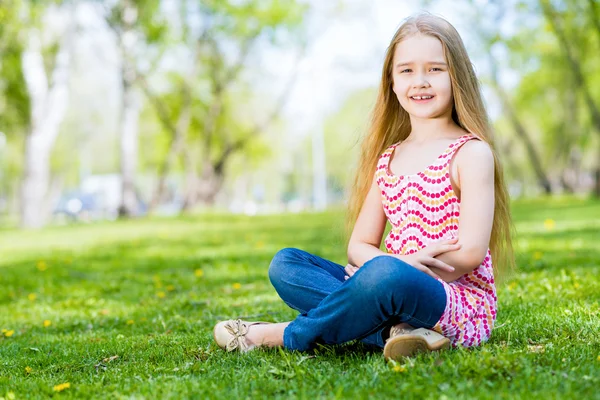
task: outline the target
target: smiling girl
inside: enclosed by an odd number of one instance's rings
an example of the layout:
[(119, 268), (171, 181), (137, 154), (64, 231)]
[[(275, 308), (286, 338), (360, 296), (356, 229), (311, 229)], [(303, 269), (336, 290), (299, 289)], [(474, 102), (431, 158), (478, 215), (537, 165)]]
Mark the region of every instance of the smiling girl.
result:
[[(348, 263), (346, 267), (297, 249), (283, 249), (276, 254), (268, 270), (271, 282), (284, 302), (301, 313), (294, 321), (276, 324), (236, 320), (222, 321), (215, 326), (214, 335), (217, 344), (227, 350), (247, 351), (258, 346), (282, 346), (291, 350), (308, 350), (318, 343), (337, 344), (356, 339), (383, 348), (385, 357), (395, 359), (422, 351), (436, 351), (452, 346), (476, 346), (489, 339), (496, 317), (497, 301), (493, 270), (513, 265), (508, 199), (501, 168), (491, 138), (491, 133), (478, 82), (460, 36), (452, 25), (442, 18), (426, 14), (410, 18), (398, 29), (389, 46), (383, 67), (381, 82), (369, 133), (365, 139), (350, 204), (350, 220), (354, 225), (348, 248)], [(385, 239), (385, 251), (379, 250), (387, 221), (392, 227)]]

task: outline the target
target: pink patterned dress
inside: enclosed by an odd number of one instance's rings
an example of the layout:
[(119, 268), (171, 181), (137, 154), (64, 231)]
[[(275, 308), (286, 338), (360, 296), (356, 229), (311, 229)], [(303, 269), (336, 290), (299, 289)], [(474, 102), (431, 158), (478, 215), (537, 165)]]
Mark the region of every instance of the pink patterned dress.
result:
[[(454, 154), (465, 142), (478, 138), (470, 133), (457, 139), (439, 156), (437, 160), (423, 171), (416, 174), (399, 176), (394, 175), (389, 168), (390, 159), (397, 145), (390, 146), (379, 159), (375, 177), (381, 192), (384, 211), (392, 227), (385, 240), (385, 245), (388, 253), (408, 255), (416, 252), (432, 243), (457, 237), (460, 211), (460, 203), (451, 186), (449, 164)], [(446, 290), (447, 304), (442, 316), (433, 329), (450, 339), (454, 346), (462, 345), (466, 347), (475, 346), (487, 340), (490, 336), (496, 316), (497, 301), (490, 249), (481, 265), (471, 272), (450, 283), (440, 280)]]

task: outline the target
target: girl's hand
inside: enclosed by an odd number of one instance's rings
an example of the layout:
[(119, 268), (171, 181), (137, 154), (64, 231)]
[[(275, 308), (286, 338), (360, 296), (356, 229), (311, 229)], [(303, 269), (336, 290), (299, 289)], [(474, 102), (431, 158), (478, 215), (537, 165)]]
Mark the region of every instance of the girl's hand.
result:
[(348, 265), (344, 268), (347, 275), (346, 277), (345, 275), (345, 280), (346, 280), (353, 276), (354, 274), (359, 268), (351, 264), (346, 264)]
[(408, 255), (393, 255), (403, 261), (435, 278), (441, 278), (429, 268), (433, 267), (450, 272), (454, 272), (455, 268), (435, 258), (437, 256), (447, 252), (459, 250), (462, 245), (457, 243), (459, 238), (452, 238), (454, 239), (446, 240), (432, 244), (422, 249), (415, 253)]

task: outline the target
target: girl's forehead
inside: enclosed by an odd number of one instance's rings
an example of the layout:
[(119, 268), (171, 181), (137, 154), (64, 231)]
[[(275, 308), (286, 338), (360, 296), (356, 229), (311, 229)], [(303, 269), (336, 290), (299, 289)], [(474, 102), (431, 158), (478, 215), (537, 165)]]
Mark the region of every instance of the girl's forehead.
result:
[(445, 58), (443, 47), (440, 40), (432, 36), (420, 34), (415, 34), (404, 39), (396, 45), (394, 56), (395, 62), (407, 63), (416, 62), (433, 62), (437, 61), (444, 62)]

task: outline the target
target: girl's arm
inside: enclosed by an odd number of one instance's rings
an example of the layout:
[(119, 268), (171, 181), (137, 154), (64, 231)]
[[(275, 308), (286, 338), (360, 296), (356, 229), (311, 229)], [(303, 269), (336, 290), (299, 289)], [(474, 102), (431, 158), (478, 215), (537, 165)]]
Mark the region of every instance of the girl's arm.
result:
[(381, 192), (377, 184), (374, 178), (373, 182), (362, 207), (354, 227), (349, 241), (347, 253), (349, 263), (360, 268), (366, 262), (377, 256), (387, 254), (379, 249), (385, 228), (386, 218), (382, 205)]
[(444, 253), (435, 258), (455, 267), (455, 272), (449, 272), (432, 266), (432, 270), (447, 282), (454, 281), (463, 275), (471, 272), (481, 264), (487, 253), (489, 247), (494, 214), (495, 199), (494, 194), (494, 160), (492, 151), (487, 143), (477, 140), (473, 140), (464, 144), (455, 156), (454, 161), (457, 165), (460, 194), (460, 207), (458, 243), (462, 245), (460, 250)]

